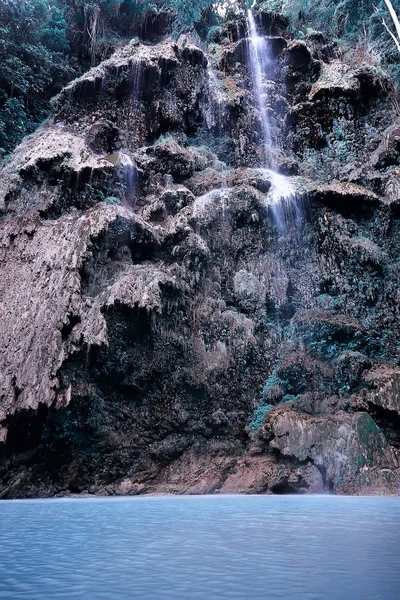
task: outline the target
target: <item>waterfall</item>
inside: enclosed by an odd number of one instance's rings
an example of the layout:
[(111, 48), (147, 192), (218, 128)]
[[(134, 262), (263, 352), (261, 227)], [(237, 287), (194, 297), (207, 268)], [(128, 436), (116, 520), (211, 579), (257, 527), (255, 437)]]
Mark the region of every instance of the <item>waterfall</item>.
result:
[(258, 33), (256, 23), (252, 12), (249, 8), (247, 16), (249, 39), (249, 66), (253, 87), (253, 91), (261, 119), (261, 131), (263, 139), (264, 160), (269, 169), (262, 169), (269, 179), (271, 186), (268, 196), (269, 205), (278, 229), (285, 229), (289, 221), (298, 226), (301, 222), (302, 215), (297, 202), (295, 190), (292, 184), (284, 175), (277, 173), (274, 155), (274, 145), (270, 117), (271, 109), (269, 93), (265, 82), (265, 78), (269, 71), (271, 72), (274, 66), (274, 61), (270, 51), (270, 46), (267, 39)]
[(248, 11), (248, 29), (250, 36), (249, 52), (250, 64), (250, 71), (253, 85), (253, 89), (255, 97), (261, 117), (261, 122), (265, 159), (267, 162), (272, 163), (272, 158), (271, 153), (272, 147), (271, 126), (269, 116), (268, 95), (264, 90), (264, 75), (268, 68), (272, 63), (268, 44), (266, 39), (258, 34), (254, 16), (250, 8)]
[(302, 223), (303, 215), (298, 202), (298, 196), (294, 187), (288, 178), (270, 169), (261, 169), (267, 176), (271, 182), (271, 187), (268, 193), (268, 198), (271, 212), (278, 229), (283, 230), (287, 229), (288, 225), (293, 225), (297, 231)]
[(125, 207), (130, 211), (132, 211), (135, 205), (136, 172), (136, 168), (134, 163), (130, 156), (125, 153), (121, 152), (119, 153), (120, 159), (120, 165), (122, 173), (121, 177), (123, 188), (123, 199)]

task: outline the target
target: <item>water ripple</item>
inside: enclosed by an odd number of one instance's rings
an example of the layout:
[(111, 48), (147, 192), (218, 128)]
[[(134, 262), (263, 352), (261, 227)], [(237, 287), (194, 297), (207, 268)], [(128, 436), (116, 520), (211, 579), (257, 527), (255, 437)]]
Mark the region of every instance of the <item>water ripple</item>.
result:
[(126, 600), (136, 598), (143, 600), (233, 599), (338, 600), (396, 600), (400, 598), (400, 571), (397, 564), (400, 551), (400, 498), (216, 496), (212, 497), (177, 497), (10, 501), (0, 502), (0, 599), (35, 600), (81, 599), (100, 600)]

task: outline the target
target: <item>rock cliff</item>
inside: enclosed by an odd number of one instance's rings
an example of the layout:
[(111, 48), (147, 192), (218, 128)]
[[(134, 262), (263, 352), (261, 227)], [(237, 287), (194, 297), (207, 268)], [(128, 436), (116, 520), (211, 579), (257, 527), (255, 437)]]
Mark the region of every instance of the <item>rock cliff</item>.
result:
[[(2, 498), (80, 493), (105, 494), (242, 492), (251, 493), (295, 493), (316, 492), (397, 494), (399, 489), (400, 401), (399, 333), (400, 127), (395, 91), (390, 80), (373, 66), (344, 64), (334, 44), (324, 39), (293, 40), (283, 18), (264, 13), (257, 18), (273, 58), (264, 84), (272, 128), (273, 164), (263, 163), (262, 126), (248, 67), (250, 49), (245, 23), (227, 23), (208, 51), (182, 39), (149, 44), (133, 41), (65, 88), (55, 101), (52, 118), (19, 146), (0, 172), (1, 245), (0, 446), (0, 494)], [(276, 203), (274, 166), (294, 192)]]

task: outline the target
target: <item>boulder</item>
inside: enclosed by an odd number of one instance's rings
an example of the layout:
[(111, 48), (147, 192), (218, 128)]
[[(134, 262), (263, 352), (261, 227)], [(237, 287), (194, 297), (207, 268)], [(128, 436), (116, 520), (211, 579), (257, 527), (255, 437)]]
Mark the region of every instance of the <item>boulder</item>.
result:
[(375, 491), (380, 488), (382, 493), (394, 492), (396, 484), (395, 472), (397, 468), (397, 462), (382, 432), (367, 413), (346, 414), (341, 413), (327, 417), (314, 417), (296, 412), (293, 408), (284, 406), (277, 409), (270, 414), (269, 425), (274, 436), (269, 447), (285, 456), (291, 456), (301, 461), (311, 460), (321, 471), (326, 485), (336, 492), (347, 493), (354, 491), (368, 493), (369, 488)]

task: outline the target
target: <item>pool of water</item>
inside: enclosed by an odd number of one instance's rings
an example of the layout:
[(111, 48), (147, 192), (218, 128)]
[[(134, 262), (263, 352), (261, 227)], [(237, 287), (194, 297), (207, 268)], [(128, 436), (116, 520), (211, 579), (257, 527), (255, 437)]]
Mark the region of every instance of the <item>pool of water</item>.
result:
[(189, 497), (161, 497), (11, 501), (0, 501), (0, 598), (37, 600), (72, 599), (109, 600), (132, 599), (259, 599), (312, 600), (317, 599), (348, 600), (398, 600), (400, 596), (400, 498), (313, 496), (193, 496)]

